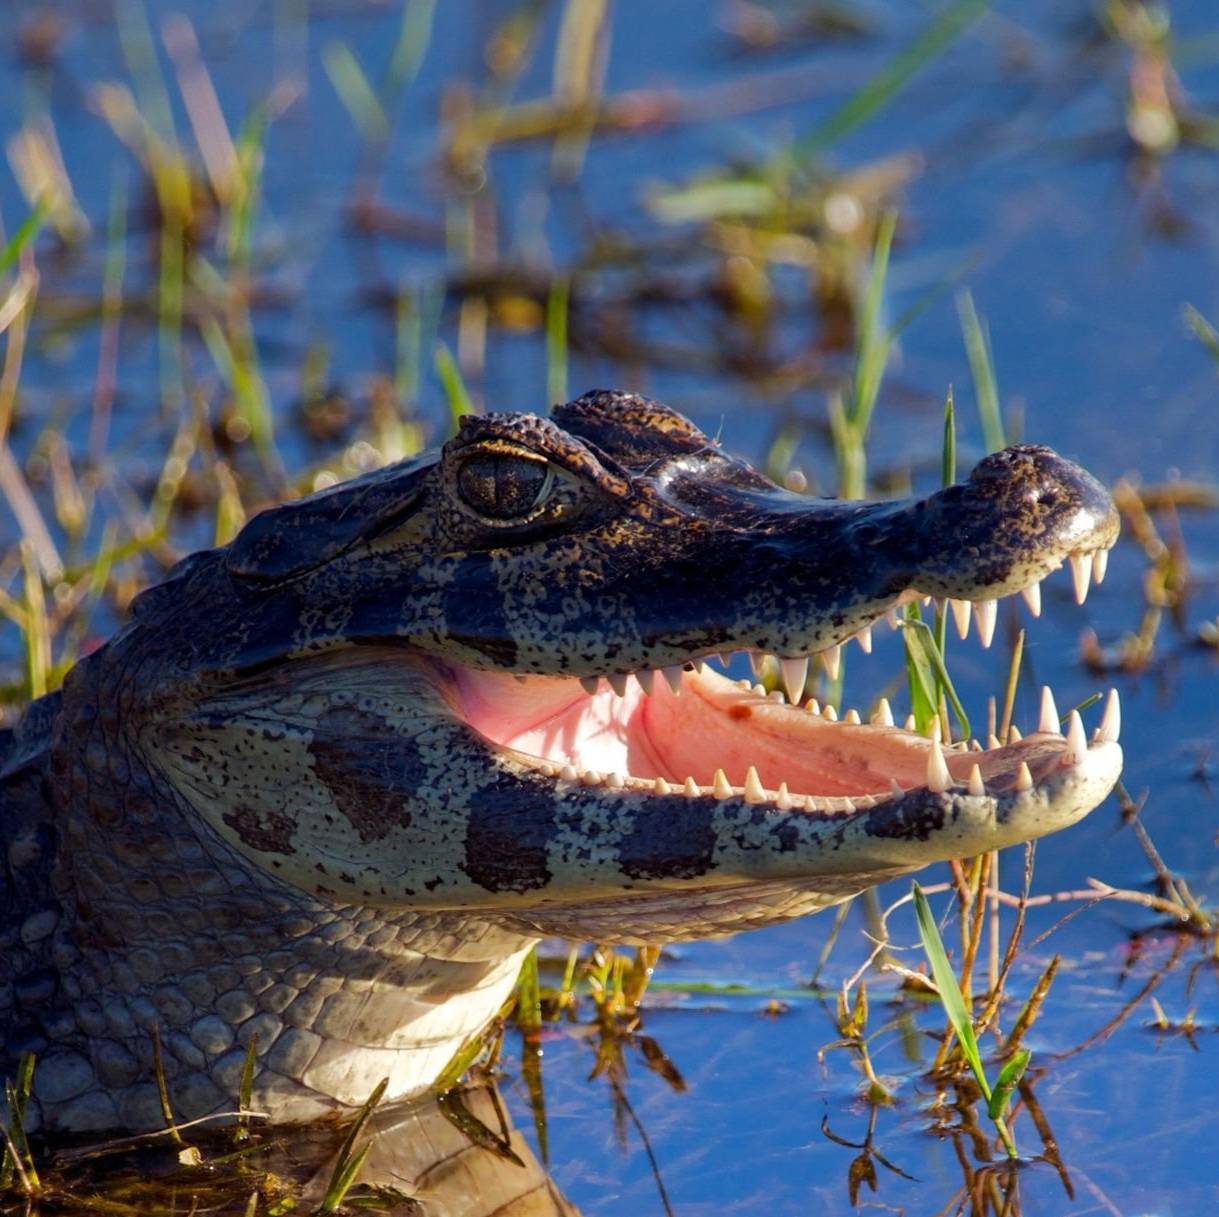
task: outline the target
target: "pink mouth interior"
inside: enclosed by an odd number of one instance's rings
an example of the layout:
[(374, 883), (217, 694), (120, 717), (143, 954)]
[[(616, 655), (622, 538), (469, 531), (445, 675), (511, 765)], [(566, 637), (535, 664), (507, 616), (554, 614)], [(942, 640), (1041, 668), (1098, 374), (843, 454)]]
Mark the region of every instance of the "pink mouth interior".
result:
[[(516, 676), (461, 669), (455, 672), (450, 693), (462, 718), (492, 742), (555, 764), (650, 780), (660, 777), (680, 786), (688, 776), (701, 786), (711, 785), (716, 769), (722, 769), (731, 784), (740, 785), (749, 766), (755, 766), (764, 787), (773, 790), (785, 781), (791, 793), (827, 796), (889, 795), (894, 779), (906, 790), (925, 785), (929, 740), (898, 728), (838, 722), (761, 697), (707, 668), (699, 673), (685, 672), (681, 695), (675, 695), (659, 675), (650, 697), (632, 679), (623, 698), (604, 685), (591, 696), (573, 678)], [(976, 762), (988, 780), (1004, 777), (1017, 766), (1009, 748), (987, 752), (950, 752), (946, 758), (953, 778), (963, 782)]]

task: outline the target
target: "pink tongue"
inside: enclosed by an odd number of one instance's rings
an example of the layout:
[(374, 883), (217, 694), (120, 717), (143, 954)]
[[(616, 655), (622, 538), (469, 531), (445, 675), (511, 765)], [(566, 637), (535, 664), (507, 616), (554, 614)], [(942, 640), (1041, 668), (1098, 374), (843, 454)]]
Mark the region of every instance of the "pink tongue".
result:
[(520, 681), (510, 675), (464, 671), (457, 675), (454, 691), (459, 712), (475, 729), (494, 742), (559, 764), (650, 779), (659, 776), (680, 784), (690, 775), (701, 785), (710, 785), (716, 769), (723, 769), (732, 784), (742, 785), (748, 766), (756, 766), (764, 786), (774, 790), (784, 780), (793, 792), (833, 795), (888, 792), (891, 774), (908, 786), (922, 783), (926, 760), (922, 748), (912, 747), (900, 734), (826, 723), (817, 717), (745, 696), (732, 682), (708, 672), (686, 678), (683, 694), (675, 696), (660, 678), (650, 698), (631, 680), (622, 699), (604, 686), (591, 698), (571, 679), (535, 677)]
[(722, 768), (732, 785), (743, 785), (747, 768), (754, 765), (765, 788), (773, 790), (786, 781), (790, 792), (831, 796), (889, 792), (891, 774), (908, 786), (921, 784), (926, 765), (925, 752), (901, 733), (829, 722), (812, 714), (745, 694), (729, 680), (705, 673), (696, 680), (688, 680), (681, 697), (654, 697), (644, 711), (646, 731), (678, 781), (691, 774), (700, 784), (711, 784), (715, 769)]

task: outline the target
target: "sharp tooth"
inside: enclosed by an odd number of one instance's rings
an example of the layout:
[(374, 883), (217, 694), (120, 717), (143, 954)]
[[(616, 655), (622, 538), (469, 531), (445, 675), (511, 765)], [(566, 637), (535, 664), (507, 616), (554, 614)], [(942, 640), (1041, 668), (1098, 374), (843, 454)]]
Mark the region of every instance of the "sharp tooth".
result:
[(979, 766), (975, 763), (971, 769), (968, 782), (968, 791), (971, 796), (979, 797), (986, 795), (986, 789), (982, 777)]
[(664, 666), (662, 673), (671, 690), (675, 695), (680, 694), (682, 688), (683, 670), (680, 665)]
[(900, 622), (899, 612), (895, 606), (890, 606), (885, 612), (885, 619), (891, 629), (896, 630), (899, 628)]
[(926, 782), (928, 790), (937, 793), (946, 791), (952, 782), (951, 775), (947, 767), (940, 744), (932, 739), (928, 752)]
[(715, 798), (722, 800), (733, 797), (733, 790), (727, 779), (723, 769), (717, 769), (714, 775), (712, 788), (712, 792)]
[(768, 694), (768, 699), (779, 704), (787, 704), (787, 698), (784, 691), (775, 689)]
[(988, 649), (993, 641), (997, 620), (997, 600), (983, 600), (975, 603), (974, 610), (978, 635), (983, 648)]
[(642, 670), (634, 674), (636, 679), (643, 691), (647, 696), (651, 696), (654, 690), (655, 672), (651, 670)]
[(586, 693), (591, 696), (595, 696), (599, 688), (600, 678), (595, 676), (581, 678), (579, 682)]
[(904, 723), (904, 729), (907, 731), (912, 732), (917, 729), (917, 723), (914, 715), (911, 712), (907, 717)]
[(821, 708), (820, 704), (816, 698), (809, 698), (805, 703), (805, 710), (813, 714), (820, 716), (821, 712)]
[(969, 742), (969, 749), (972, 751), (981, 752), (984, 750), (982, 744), (975, 738), (971, 738)]
[(855, 637), (862, 651), (866, 654), (871, 654), (873, 647), (872, 628), (870, 624), (864, 626), (856, 633)]
[(1068, 746), (1076, 763), (1080, 763), (1086, 758), (1087, 750), (1087, 740), (1081, 718), (1078, 711), (1072, 710), (1066, 738)]
[(937, 745), (941, 742), (943, 738), (942, 724), (938, 714), (932, 717), (930, 737)]
[(1013, 724), (1009, 726), (1008, 737), (1008, 744), (1018, 742), (1023, 738), (1022, 734), (1016, 726)]
[(658, 795), (669, 795), (672, 789), (669, 783), (663, 777), (659, 776), (655, 778), (653, 786), (654, 793)]
[(1095, 551), (1092, 556), (1092, 580), (1098, 585), (1102, 583), (1105, 577), (1109, 556), (1109, 550), (1103, 548)]
[(1090, 584), (1092, 565), (1091, 555), (1084, 553), (1078, 553), (1070, 556), (1070, 563), (1075, 597), (1077, 604), (1082, 605), (1086, 599)]
[(625, 697), (627, 684), (627, 675), (620, 673), (607, 674), (606, 678), (616, 696), (620, 698)]
[(602, 781), (602, 775), (597, 771), (589, 769), (585, 771), (581, 774), (581, 780), (584, 784), (592, 786), (599, 785)]
[(972, 603), (967, 600), (951, 599), (949, 604), (959, 638), (964, 641), (968, 636), (972, 612)]
[(892, 795), (897, 798), (901, 798), (904, 797), (905, 792), (901, 785), (896, 780), (891, 778), (890, 781), (890, 790)]
[(840, 674), (841, 658), (841, 647), (838, 643), (821, 653), (821, 657), (830, 680), (837, 680)]
[(838, 715), (836, 709), (832, 704), (828, 704), (824, 709), (822, 717), (832, 722), (836, 722), (838, 719)]
[(624, 780), (621, 774), (612, 771), (607, 777), (605, 783), (608, 788), (617, 789), (622, 789), (624, 786)]
[(780, 660), (783, 684), (789, 699), (793, 705), (798, 705), (806, 682), (809, 662), (807, 657), (793, 659), (785, 658)]
[(558, 776), (563, 780), (569, 782), (574, 782), (578, 780), (578, 774), (574, 767), (569, 763), (563, 765)]
[(1038, 731), (1045, 733), (1060, 734), (1060, 718), (1051, 689), (1048, 685), (1043, 687), (1041, 698)]
[(688, 797), (697, 797), (701, 795), (701, 789), (695, 781), (692, 776), (688, 776), (683, 786), (683, 793)]
[(1117, 742), (1120, 736), (1121, 714), (1119, 697), (1116, 689), (1111, 689), (1108, 695), (1099, 730), (1099, 737), (1102, 742)]
[(987, 750), (999, 749), (1002, 746), (998, 738), (993, 732), (987, 735), (987, 741), (986, 746)]
[(1026, 762), (1021, 762), (1018, 770), (1015, 788), (1018, 791), (1024, 791), (1032, 789), (1033, 785), (1032, 775)]
[(1040, 582), (1037, 582), (1023, 589), (1021, 594), (1033, 618), (1039, 618), (1042, 610)]
[(891, 709), (887, 698), (881, 697), (878, 703), (876, 711), (871, 718), (871, 722), (875, 725), (890, 727), (894, 726), (894, 720)]
[(760, 683), (757, 683), (752, 686), (751, 692), (756, 696), (760, 698), (765, 698), (767, 695), (767, 691), (764, 685)]
[(766, 656), (750, 651), (746, 651), (751, 673), (755, 681), (758, 679), (763, 664)]
[(788, 811), (792, 809), (793, 805), (793, 801), (788, 790), (786, 782), (781, 782), (778, 789), (775, 801), (776, 808), (781, 811)]
[(766, 795), (755, 767), (751, 765), (747, 770), (743, 790), (744, 802), (751, 804), (758, 804), (766, 801)]
[(855, 725), (861, 723), (861, 718), (857, 710), (853, 708), (848, 710), (843, 720), (846, 723)]

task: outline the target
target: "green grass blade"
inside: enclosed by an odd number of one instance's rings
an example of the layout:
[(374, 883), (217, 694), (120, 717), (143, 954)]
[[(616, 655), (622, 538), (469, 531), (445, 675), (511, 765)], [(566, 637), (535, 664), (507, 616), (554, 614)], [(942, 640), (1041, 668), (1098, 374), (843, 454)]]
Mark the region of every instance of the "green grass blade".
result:
[(923, 32), (897, 54), (842, 105), (795, 144), (795, 156), (804, 159), (818, 155), (871, 118), (899, 93), (918, 71), (947, 49), (988, 7), (988, 0), (957, 0), (943, 9)]
[(1012, 1092), (1016, 1087), (1027, 1069), (1032, 1053), (1026, 1049), (1021, 1049), (1007, 1062), (1000, 1073), (988, 1102), (988, 1114), (994, 1122), (1003, 1118)]
[(568, 367), (568, 318), (570, 283), (568, 276), (560, 274), (554, 278), (548, 295), (546, 321), (547, 381), (548, 399), (551, 403), (561, 403), (567, 399)]
[(238, 1105), (238, 1125), (244, 1129), (248, 1124), (247, 1114), (252, 1108), (252, 1098), (258, 1040), (258, 1036), (256, 1032), (250, 1038), (243, 1064), (239, 1082)]
[[(927, 665), (934, 676), (933, 705), (938, 707), (940, 693), (946, 697), (958, 722), (963, 738), (968, 739), (972, 734), (970, 722), (953, 684), (934, 634), (930, 626), (919, 618), (907, 617), (905, 631), (917, 635), (916, 645), (921, 647)], [(908, 643), (907, 654), (913, 647)]]
[(46, 220), (50, 210), (50, 206), (46, 199), (42, 198), (22, 223), (9, 241), (0, 255), (0, 274), (5, 273), (16, 261), (25, 247), (34, 239)]
[(361, 136), (365, 141), (385, 139), (389, 133), (389, 124), (382, 106), (372, 85), (352, 50), (345, 42), (331, 42), (325, 46), (322, 53), (323, 65), (331, 83)]
[(536, 947), (528, 953), (522, 964), (517, 983), (517, 998), (515, 1019), (522, 1032), (535, 1034), (540, 1030), (542, 1021), (539, 974)]
[(341, 1169), (337, 1169), (329, 1184), (325, 1195), (318, 1209), (318, 1214), (333, 1214), (338, 1210), (364, 1164), (372, 1147), (372, 1141), (368, 1141), (357, 1153), (342, 1163)]
[(25, 639), (26, 676), (31, 699), (42, 697), (50, 690), (49, 677), (51, 669), (51, 625), (48, 617), (43, 578), (38, 566), (35, 550), (31, 542), (23, 539), (19, 544), (23, 570), (23, 591), (26, 626)]
[(902, 629), (908, 689), (917, 729), (925, 735), (928, 731), (933, 717), (938, 711), (939, 697), (934, 673), (921, 642), (917, 626), (923, 624), (917, 604), (908, 604), (904, 610), (904, 619), (907, 628)]
[(1215, 362), (1219, 365), (1219, 332), (1192, 304), (1184, 304), (1182, 311), (1183, 317), (1187, 325), (1194, 335), (1202, 344)]
[(548, 1161), (549, 1152), (545, 1097), (542, 1069), (541, 1032), (542, 1021), (540, 988), (536, 948), (525, 957), (517, 984), (517, 1001), (515, 1019), (522, 1036), (521, 1064), (522, 1078), (528, 1096), (541, 1158), (544, 1164)]
[(950, 385), (946, 397), (944, 415), (944, 429), (941, 471), (942, 487), (948, 487), (956, 482), (957, 456), (955, 413), (953, 391)]
[(857, 351), (850, 396), (838, 420), (830, 419), (839, 467), (839, 492), (842, 497), (850, 499), (862, 498), (866, 492), (866, 447), (868, 431), (893, 339), (882, 323), (882, 309), (892, 241), (896, 225), (896, 213), (886, 211), (878, 225), (871, 267), (858, 323)]
[(971, 293), (966, 289), (957, 294), (958, 313), (972, 375), (983, 434), (988, 452), (998, 451), (1006, 445), (1005, 430), (1002, 421), (992, 352), (984, 326), (976, 311)]
[(992, 1094), (980, 1056), (970, 1013), (966, 1006), (956, 977), (948, 960), (936, 923), (921, 887), (916, 881), (913, 885), (913, 896), (920, 935), (944, 1009), (960, 1044), (963, 1054), (989, 1104)]
[(378, 1084), (365, 1102), (350, 1128), (339, 1150), (331, 1177), (322, 1202), (317, 1211), (321, 1214), (335, 1213), (363, 1165), (372, 1145), (371, 1140), (358, 1151), (354, 1150), (355, 1143), (384, 1094), (388, 1084), (388, 1077)]
[(408, 0), (403, 10), (399, 34), (384, 82), (383, 95), (395, 96), (414, 80), (425, 57), (431, 40), (436, 0)]
[(452, 431), (456, 432), (461, 416), (476, 412), (458, 367), (447, 345), (442, 342), (438, 342), (435, 349), (434, 357), (435, 367), (441, 381), (449, 408)]
[(897, 218), (895, 212), (889, 211), (882, 216), (877, 231), (870, 270), (859, 325), (859, 344), (850, 400), (847, 407), (847, 416), (859, 431), (861, 442), (865, 439), (891, 344), (890, 337), (882, 325), (881, 312), (892, 244)]

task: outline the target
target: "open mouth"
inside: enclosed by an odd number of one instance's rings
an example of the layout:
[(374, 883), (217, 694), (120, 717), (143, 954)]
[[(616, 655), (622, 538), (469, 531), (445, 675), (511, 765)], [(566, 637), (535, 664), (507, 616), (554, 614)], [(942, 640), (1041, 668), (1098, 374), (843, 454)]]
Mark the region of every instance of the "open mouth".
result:
[[(520, 764), (562, 782), (637, 792), (743, 802), (827, 814), (861, 811), (920, 791), (1009, 801), (1057, 786), (1066, 777), (1086, 778), (1113, 771), (1121, 708), (1113, 690), (1090, 737), (1077, 711), (1061, 717), (1049, 687), (1043, 691), (1038, 729), (1024, 738), (1014, 728), (1003, 744), (996, 737), (950, 742), (916, 733), (911, 720), (900, 726), (883, 698), (865, 716), (803, 699), (809, 655), (768, 661), (787, 691), (724, 676), (701, 657), (679, 667), (580, 679), (451, 669), (448, 693), (462, 719)], [(948, 606), (963, 638), (972, 619), (984, 647), (993, 639), (997, 602), (950, 601)], [(1104, 578), (1107, 549), (1069, 559), (1077, 600), (1082, 601), (1091, 580)], [(1034, 616), (1040, 612), (1039, 583), (1021, 592)], [(838, 662), (838, 646), (819, 654), (832, 675)], [(855, 635), (864, 652), (871, 652), (871, 625)], [(891, 610), (889, 620), (900, 628), (901, 622)]]

